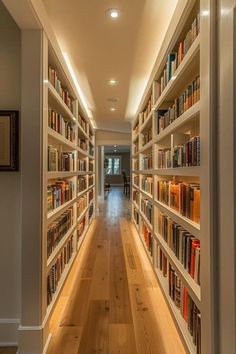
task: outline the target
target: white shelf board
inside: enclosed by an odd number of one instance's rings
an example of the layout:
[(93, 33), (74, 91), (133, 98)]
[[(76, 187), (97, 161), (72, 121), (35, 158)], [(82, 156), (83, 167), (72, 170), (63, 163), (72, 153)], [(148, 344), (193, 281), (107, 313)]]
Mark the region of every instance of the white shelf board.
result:
[(164, 277), (159, 269), (155, 268), (155, 273), (159, 282), (161, 286), (159, 287), (163, 290), (162, 291), (165, 296), (166, 301), (169, 306), (171, 310), (171, 313), (177, 324), (178, 328), (184, 339), (187, 347), (189, 351), (189, 353), (194, 354), (196, 354), (196, 347), (193, 342), (192, 336), (190, 334), (188, 330), (186, 321), (184, 319), (181, 314), (179, 309), (176, 306), (169, 295), (168, 290), (168, 286), (167, 279)]
[(88, 190), (88, 188), (85, 189), (77, 194), (77, 198), (78, 198), (84, 195)]
[[(69, 150), (76, 150), (77, 148), (75, 144), (70, 141), (54, 130), (49, 127), (48, 128), (48, 138), (52, 140), (57, 144), (59, 144), (63, 145)], [(47, 144), (50, 145), (50, 143)]]
[(139, 187), (139, 191), (144, 195), (151, 201), (153, 201), (153, 196), (147, 192), (143, 190), (140, 188)]
[(75, 230), (76, 228), (76, 224), (74, 224), (68, 231), (66, 234), (60, 241), (49, 257), (47, 261), (47, 268), (49, 268), (51, 267), (54, 260), (60, 252), (62, 248), (63, 248), (67, 241)]
[(76, 119), (71, 111), (64, 101), (62, 99), (56, 90), (50, 82), (48, 82), (49, 103), (49, 105), (50, 107), (55, 109), (58, 113), (61, 113), (64, 118), (69, 118), (73, 123), (77, 123), (77, 119)]
[(168, 83), (161, 95), (155, 104), (154, 107), (155, 110), (159, 109), (164, 102), (173, 100), (173, 98), (176, 98), (177, 94), (175, 91), (176, 87), (180, 87), (180, 81), (181, 83), (186, 81), (186, 86), (189, 82), (189, 77), (191, 77), (191, 73), (193, 69), (193, 65), (197, 60), (199, 65), (200, 42), (200, 33), (191, 46), (180, 65), (179, 66), (176, 70), (172, 78)]
[(77, 175), (77, 172), (72, 172), (66, 171), (60, 172), (62, 171), (56, 172), (58, 171), (53, 172), (55, 171), (50, 171), (47, 173), (47, 177), (49, 181), (50, 179), (65, 178), (71, 178)]
[(192, 166), (190, 167), (184, 167), (170, 168), (156, 169), (152, 171), (153, 174), (167, 176), (194, 176), (199, 177), (200, 175), (200, 166)]
[(82, 155), (86, 157), (88, 157), (88, 151), (86, 151), (82, 149), (79, 147), (77, 147), (78, 154)]
[(89, 206), (86, 206), (86, 207), (83, 211), (77, 218), (77, 225), (85, 215), (88, 210)]
[(201, 309), (201, 294), (200, 285), (197, 284), (181, 263), (177, 258), (174, 253), (168, 246), (164, 239), (159, 234), (155, 233), (155, 237), (157, 241), (161, 247), (163, 249), (165, 254), (175, 269), (179, 276), (184, 282), (186, 286), (189, 290), (189, 292), (192, 298), (200, 311)]
[(191, 107), (180, 116), (176, 119), (160, 133), (155, 135), (153, 141), (154, 139), (154, 143), (158, 143), (164, 139), (168, 136), (179, 130), (179, 129), (187, 124), (191, 124), (191, 122), (199, 116), (200, 112), (200, 101), (198, 101)]
[(140, 214), (140, 208), (135, 201), (132, 201), (132, 202), (134, 206), (138, 211)]
[(151, 110), (147, 117), (143, 123), (140, 127), (139, 133), (142, 133), (149, 124), (151, 121), (151, 127), (152, 125), (152, 118), (151, 120), (153, 113), (153, 109), (151, 109)]
[(75, 197), (69, 201), (63, 204), (57, 208), (47, 214), (47, 222), (49, 223), (51, 222), (57, 217), (61, 214), (72, 205), (75, 203), (77, 198)]
[(182, 226), (182, 227), (188, 231), (193, 235), (199, 239), (200, 237), (200, 224), (197, 223), (183, 216), (178, 212), (161, 202), (155, 200), (154, 203), (156, 206), (168, 216), (172, 218), (175, 222)]
[(79, 131), (78, 132), (78, 136), (80, 139), (82, 135), (83, 138), (87, 138), (85, 139), (89, 140), (89, 137), (87, 133), (86, 132), (79, 123), (77, 120), (77, 126)]
[(147, 150), (152, 148), (153, 143), (153, 139), (150, 141), (142, 147), (139, 151), (139, 153), (142, 153)]
[(144, 220), (147, 226), (152, 233), (153, 231), (153, 226), (149, 221), (145, 215), (142, 211), (143, 210), (139, 209), (140, 214)]

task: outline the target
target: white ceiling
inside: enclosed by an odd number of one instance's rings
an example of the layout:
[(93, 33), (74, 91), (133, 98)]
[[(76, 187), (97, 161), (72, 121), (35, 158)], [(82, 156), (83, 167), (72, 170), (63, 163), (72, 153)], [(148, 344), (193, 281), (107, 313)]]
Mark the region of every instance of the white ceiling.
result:
[[(133, 119), (135, 115), (156, 58), (172, 15), (178, 0), (47, 0), (43, 0), (47, 12), (61, 49), (67, 53), (74, 68), (80, 86), (83, 92), (89, 108), (92, 112), (97, 128), (127, 132), (131, 130), (129, 121)], [(119, 19), (113, 20), (106, 15), (107, 9), (116, 8), (122, 12)], [(111, 78), (119, 79), (119, 84), (114, 87), (109, 86), (106, 81)], [(110, 98), (119, 98), (118, 102), (109, 102)], [(112, 106), (116, 108), (115, 112), (109, 111)]]

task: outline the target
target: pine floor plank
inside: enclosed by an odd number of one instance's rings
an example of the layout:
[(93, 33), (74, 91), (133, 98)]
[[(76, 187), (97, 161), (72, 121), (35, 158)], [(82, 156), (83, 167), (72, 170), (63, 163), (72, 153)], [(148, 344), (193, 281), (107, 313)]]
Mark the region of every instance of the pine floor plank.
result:
[(79, 349), (78, 354), (109, 354), (109, 301), (93, 300), (95, 301), (90, 301), (89, 311), (87, 320), (82, 333), (81, 344)]
[(77, 354), (79, 349), (82, 333), (82, 327), (60, 327), (52, 338), (50, 342), (49, 351), (48, 349), (47, 354), (55, 354), (53, 353), (62, 354)]
[(113, 324), (109, 325), (109, 354), (137, 354), (133, 325), (129, 324)]
[(60, 323), (60, 326), (82, 326), (85, 324), (88, 313), (89, 302), (87, 301), (89, 297), (90, 293), (91, 285), (91, 280), (81, 280), (78, 285), (77, 289), (75, 291), (72, 295), (70, 300), (68, 301), (67, 308), (62, 317), (62, 319)]

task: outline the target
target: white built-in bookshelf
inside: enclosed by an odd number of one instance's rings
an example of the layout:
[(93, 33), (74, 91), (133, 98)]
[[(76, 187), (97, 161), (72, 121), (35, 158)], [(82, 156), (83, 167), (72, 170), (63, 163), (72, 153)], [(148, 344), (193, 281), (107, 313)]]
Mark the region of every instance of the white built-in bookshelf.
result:
[(201, 69), (200, 55), (201, 47), (200, 13), (201, 1), (186, 1), (179, 7), (174, 20), (170, 25), (152, 75), (132, 127), (132, 219), (157, 277), (184, 344), (189, 353), (208, 353), (207, 324), (210, 308), (201, 283), (207, 281), (208, 270), (204, 269), (202, 265), (208, 263), (201, 257), (207, 257), (206, 251), (202, 250), (202, 238), (207, 239), (208, 235), (203, 233), (200, 223), (206, 225), (208, 216), (201, 213), (203, 196), (200, 197), (200, 189), (207, 188), (206, 179), (201, 178), (204, 173), (201, 161), (204, 148), (200, 147), (201, 132), (208, 117), (203, 117), (201, 113), (201, 99), (200, 95)]
[[(43, 223), (43, 259), (42, 300), (44, 317), (48, 322), (52, 313), (68, 274), (94, 217), (95, 213), (95, 133), (90, 121), (84, 114), (70, 80), (64, 70), (50, 42), (44, 36), (44, 124), (44, 146), (43, 165), (44, 169), (43, 198), (44, 202)], [(46, 339), (49, 333), (44, 333)]]

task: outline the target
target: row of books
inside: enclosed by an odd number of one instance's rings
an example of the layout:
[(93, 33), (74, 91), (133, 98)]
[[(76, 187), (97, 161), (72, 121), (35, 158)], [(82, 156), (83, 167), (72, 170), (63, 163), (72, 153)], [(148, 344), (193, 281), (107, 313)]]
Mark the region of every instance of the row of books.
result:
[(59, 153), (58, 149), (54, 147), (50, 144), (48, 147), (48, 171), (75, 171), (75, 156), (73, 152), (63, 152)]
[(189, 183), (163, 180), (157, 182), (157, 188), (158, 200), (162, 202), (180, 213), (184, 216), (192, 220), (197, 223), (200, 223), (200, 183)]
[(77, 162), (78, 171), (81, 172), (86, 172), (87, 170), (87, 163), (86, 159), (78, 159)]
[(88, 196), (84, 195), (80, 197), (77, 203), (77, 217), (79, 217), (83, 212), (86, 209), (87, 205), (87, 197)]
[(154, 193), (153, 192), (153, 177), (149, 176), (143, 176), (141, 179), (141, 189), (146, 192), (150, 194)]
[(73, 207), (71, 207), (62, 214), (53, 223), (49, 225), (47, 232), (47, 257), (49, 257), (62, 239), (63, 239), (72, 226), (73, 224)]
[(159, 149), (157, 153), (157, 161), (158, 169), (172, 168), (171, 160), (172, 162), (172, 153), (170, 148), (167, 148), (163, 149)]
[(133, 164), (134, 170), (137, 170), (135, 171), (139, 170), (139, 158), (136, 159), (132, 161), (134, 161)]
[(200, 99), (200, 78), (198, 75), (195, 80), (189, 85), (187, 87), (181, 96), (180, 96), (176, 99), (175, 100), (174, 104), (167, 110), (160, 110), (156, 111), (157, 127), (157, 131), (158, 135), (161, 132), (175, 120), (179, 117), (192, 106)]
[(74, 191), (75, 187), (73, 181), (64, 179), (59, 179), (54, 182), (54, 184), (48, 185), (47, 190), (47, 211), (50, 212), (67, 202), (73, 199)]
[(89, 175), (88, 178), (89, 187), (90, 185), (91, 187), (94, 183), (94, 176), (93, 175)]
[(90, 220), (94, 213), (94, 203), (92, 203), (89, 208), (89, 220)]
[(157, 250), (157, 268), (162, 272), (163, 276), (167, 278), (169, 293), (169, 295), (175, 305), (180, 311), (181, 315), (185, 321), (187, 328), (189, 332), (192, 337), (193, 343), (196, 347), (196, 353), (199, 354), (201, 353), (201, 315), (199, 310), (189, 294), (187, 289), (172, 266), (168, 261), (165, 255), (162, 251), (158, 245)]
[(87, 133), (88, 123), (86, 121), (80, 114), (78, 117), (78, 121), (80, 125), (87, 135)]
[(49, 127), (54, 130), (65, 138), (72, 142), (76, 141), (75, 140), (75, 128), (74, 130), (75, 125), (71, 122), (62, 117), (62, 115), (58, 113), (54, 110), (51, 108), (49, 108), (48, 113), (48, 127)]
[(94, 189), (91, 189), (89, 192), (89, 204), (94, 198)]
[(152, 140), (152, 128), (149, 128), (149, 129), (145, 131), (142, 135), (142, 146), (144, 146), (149, 142)]
[(143, 170), (152, 169), (153, 167), (153, 155), (151, 152), (150, 154), (142, 158), (142, 166)]
[(92, 144), (89, 144), (89, 154), (90, 156), (94, 156), (94, 148)]
[(84, 151), (87, 152), (88, 148), (87, 140), (78, 138), (78, 147)]
[(137, 175), (138, 176), (134, 176), (134, 186), (135, 184), (138, 188), (139, 186), (139, 176)]
[(145, 243), (147, 249), (151, 257), (153, 254), (153, 240), (151, 231), (149, 229), (144, 221), (143, 220), (141, 234)]
[(147, 199), (143, 199), (142, 197), (141, 202), (141, 210), (142, 212), (146, 217), (150, 224), (152, 224), (153, 218), (153, 206), (152, 202)]
[(199, 13), (196, 18), (194, 20), (191, 26), (191, 28), (186, 35), (186, 37), (179, 43), (177, 51), (175, 52), (170, 53), (167, 58), (167, 62), (159, 83), (158, 81), (158, 85), (156, 88), (157, 91), (155, 96), (156, 96), (157, 100), (173, 76), (176, 70), (180, 64), (198, 35), (200, 31), (200, 22)]
[(200, 138), (201, 137), (197, 136), (192, 138), (187, 142), (185, 144), (179, 145), (174, 147), (173, 152), (173, 167), (183, 167), (196, 166), (200, 166)]
[(87, 189), (87, 181), (86, 177), (83, 177), (79, 176), (78, 179), (78, 191), (79, 193)]
[(139, 197), (140, 193), (136, 190), (133, 190), (133, 200), (138, 206), (139, 204)]
[(85, 229), (86, 223), (86, 216), (84, 216), (80, 221), (77, 228), (77, 243), (78, 243), (82, 236)]
[(145, 120), (146, 120), (150, 113), (152, 109), (152, 101), (153, 103), (152, 93), (145, 108), (142, 112), (139, 113), (139, 119), (141, 122), (141, 124), (143, 124)]
[(89, 160), (89, 172), (94, 172), (94, 164), (92, 160)]
[(48, 274), (47, 279), (47, 304), (49, 305), (52, 300), (53, 296), (53, 295), (57, 290), (61, 277), (66, 266), (69, 262), (72, 256), (73, 252), (73, 236), (72, 236), (64, 247), (60, 254), (58, 256), (51, 268)]
[(174, 253), (176, 257), (181, 263), (191, 276), (197, 284), (200, 284), (200, 241), (184, 229), (170, 218), (163, 213), (159, 211), (158, 222), (158, 232), (160, 236), (164, 238), (168, 246)]
[(134, 208), (133, 213), (133, 217), (136, 224), (137, 225), (139, 225), (139, 214), (136, 208)]
[(55, 70), (50, 67), (49, 68), (49, 80), (50, 82), (53, 86), (62, 99), (72, 112), (72, 99), (70, 96), (69, 92), (64, 88), (60, 79), (58, 78), (56, 70)]

